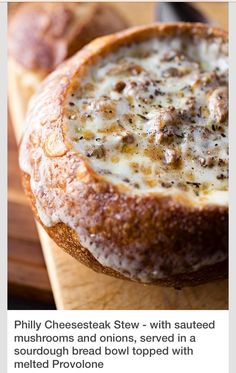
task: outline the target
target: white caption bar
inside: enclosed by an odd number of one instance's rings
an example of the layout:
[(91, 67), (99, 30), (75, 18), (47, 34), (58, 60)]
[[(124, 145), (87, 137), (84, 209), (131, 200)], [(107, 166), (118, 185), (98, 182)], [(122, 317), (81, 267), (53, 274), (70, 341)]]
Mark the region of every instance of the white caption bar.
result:
[(44, 369), (49, 372), (100, 371), (104, 373), (128, 372), (143, 373), (147, 368), (149, 372), (159, 371), (169, 372), (196, 373), (210, 371), (216, 373), (228, 372), (228, 311), (45, 311), (26, 311), (22, 312), (8, 311), (8, 373), (19, 372), (40, 372)]

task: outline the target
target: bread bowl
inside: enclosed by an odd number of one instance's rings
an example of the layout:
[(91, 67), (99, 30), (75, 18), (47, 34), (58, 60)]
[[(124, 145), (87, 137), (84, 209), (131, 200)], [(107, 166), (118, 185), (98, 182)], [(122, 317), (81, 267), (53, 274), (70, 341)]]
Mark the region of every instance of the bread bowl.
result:
[(228, 148), (227, 125), (228, 121), (227, 96), (227, 35), (224, 31), (199, 24), (177, 23), (173, 24), (157, 24), (135, 28), (97, 39), (89, 44), (48, 76), (30, 103), (20, 150), (20, 164), (24, 189), (30, 200), (35, 216), (55, 242), (76, 259), (99, 272), (143, 283), (179, 287), (194, 285), (226, 277), (228, 265)]
[(9, 47), (9, 79), (18, 85), (21, 93), (21, 102), (20, 106), (25, 110), (29, 99), (35, 91), (43, 79), (58, 65), (96, 37), (116, 32), (121, 30), (127, 27), (127, 22), (114, 8), (106, 4), (86, 3), (68, 3), (24, 3), (10, 9), (9, 20), (8, 45)]

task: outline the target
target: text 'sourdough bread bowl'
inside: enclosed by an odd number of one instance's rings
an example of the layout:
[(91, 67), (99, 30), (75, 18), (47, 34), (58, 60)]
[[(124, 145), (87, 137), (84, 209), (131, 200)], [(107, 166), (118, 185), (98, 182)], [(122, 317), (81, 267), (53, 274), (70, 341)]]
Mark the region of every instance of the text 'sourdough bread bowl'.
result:
[(31, 101), (26, 122), (26, 127), (20, 149), (20, 165), (23, 172), (24, 188), (31, 201), (35, 215), (55, 242), (78, 260), (97, 271), (145, 283), (152, 283), (178, 287), (206, 282), (227, 276), (227, 221), (228, 217), (227, 196), (228, 183), (227, 98), (227, 34), (223, 31), (198, 24), (178, 24), (154, 25), (131, 29), (93, 41), (49, 76)]
[(61, 63), (67, 58), (71, 56), (86, 44), (96, 37), (101, 36), (119, 31), (127, 27), (127, 23), (116, 10), (117, 9), (105, 4), (87, 3), (24, 3), (10, 9), (9, 34), (8, 42), (9, 48), (9, 79), (15, 78), (21, 93), (23, 108), (42, 80)]

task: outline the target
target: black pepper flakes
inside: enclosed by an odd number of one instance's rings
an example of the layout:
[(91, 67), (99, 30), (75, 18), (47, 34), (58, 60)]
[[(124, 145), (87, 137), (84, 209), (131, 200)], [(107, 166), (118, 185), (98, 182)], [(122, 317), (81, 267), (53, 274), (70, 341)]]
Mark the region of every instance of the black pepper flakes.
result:
[(197, 182), (193, 182), (187, 181), (186, 184), (191, 185), (197, 188), (199, 188), (201, 184), (202, 183)]
[(220, 174), (215, 177), (219, 180), (222, 180), (227, 178), (227, 176), (223, 174)]
[(155, 89), (154, 93), (156, 96), (161, 95), (159, 96), (164, 96), (165, 94), (165, 92), (163, 92), (160, 90), (159, 89)]
[(141, 118), (142, 118), (142, 119), (147, 121), (149, 119), (144, 116), (140, 114), (136, 114)]

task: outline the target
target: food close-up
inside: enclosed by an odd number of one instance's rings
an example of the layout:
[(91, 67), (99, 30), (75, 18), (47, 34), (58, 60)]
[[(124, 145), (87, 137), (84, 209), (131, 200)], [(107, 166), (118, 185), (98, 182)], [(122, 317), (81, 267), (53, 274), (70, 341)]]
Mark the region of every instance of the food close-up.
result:
[[(208, 17), (212, 8), (224, 10), (214, 2), (199, 10), (199, 19), (189, 19), (188, 23), (166, 18), (169, 9), (154, 3), (142, 14), (145, 4), (131, 4), (136, 10), (137, 23), (132, 23), (130, 15), (122, 5), (104, 4), (53, 3), (37, 4), (28, 3), (13, 6), (9, 11), (9, 108), (18, 145), (20, 179), (36, 222), (56, 305), (60, 309), (227, 309), (228, 242), (228, 34), (220, 24), (213, 26)], [(27, 37), (32, 28), (31, 38)]]

